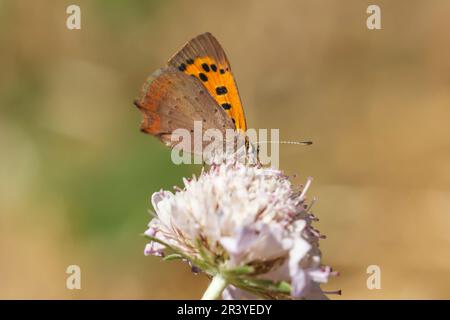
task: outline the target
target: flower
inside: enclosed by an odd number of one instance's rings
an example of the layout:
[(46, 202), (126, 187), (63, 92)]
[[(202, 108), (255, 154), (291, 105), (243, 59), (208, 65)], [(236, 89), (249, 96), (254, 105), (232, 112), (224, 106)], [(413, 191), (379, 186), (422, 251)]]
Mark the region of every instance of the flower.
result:
[(232, 161), (227, 163), (213, 164), (208, 171), (203, 171), (198, 178), (184, 179), (184, 189), (177, 188), (175, 192), (163, 191), (154, 193), (151, 201), (155, 212), (145, 234), (151, 241), (145, 248), (145, 255), (163, 256), (165, 260), (180, 259), (187, 261), (196, 272), (201, 271), (212, 277), (219, 277), (224, 281), (215, 281), (222, 284), (220, 290), (224, 299), (255, 298), (322, 299), (326, 297), (319, 284), (327, 282), (329, 276), (336, 274), (330, 268), (321, 264), (321, 254), (319, 248), (320, 233), (312, 227), (312, 222), (317, 220), (311, 212), (312, 203), (306, 204), (305, 195), (313, 179), (309, 177), (304, 186), (298, 190), (292, 184), (288, 177), (278, 170), (263, 167), (255, 163), (245, 164), (238, 161)]

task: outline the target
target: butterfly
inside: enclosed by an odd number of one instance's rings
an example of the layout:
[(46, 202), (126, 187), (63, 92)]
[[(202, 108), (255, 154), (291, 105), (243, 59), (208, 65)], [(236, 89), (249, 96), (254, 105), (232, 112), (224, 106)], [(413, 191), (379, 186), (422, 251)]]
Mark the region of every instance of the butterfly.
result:
[(238, 90), (228, 59), (222, 47), (214, 36), (210, 33), (203, 33), (187, 42), (184, 46), (169, 59), (167, 66), (158, 70), (151, 75), (143, 85), (140, 96), (134, 103), (142, 113), (143, 117), (140, 128), (144, 132), (156, 137), (167, 145), (173, 147), (177, 142), (172, 140), (172, 134), (176, 129), (181, 128), (194, 132), (194, 121), (201, 121), (204, 130), (211, 128), (220, 130), (224, 133), (228, 129), (233, 129), (239, 132), (245, 132), (247, 128), (246, 120)]

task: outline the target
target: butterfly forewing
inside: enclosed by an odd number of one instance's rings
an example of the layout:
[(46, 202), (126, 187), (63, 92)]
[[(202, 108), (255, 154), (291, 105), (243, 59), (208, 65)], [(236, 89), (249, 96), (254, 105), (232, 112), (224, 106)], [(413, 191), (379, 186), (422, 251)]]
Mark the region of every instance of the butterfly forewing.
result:
[(236, 84), (232, 73), (231, 68), (225, 53), (218, 41), (209, 33), (204, 33), (191, 40), (168, 61), (168, 65), (178, 69), (180, 71), (197, 78), (215, 100), (222, 108), (234, 123), (235, 128), (243, 131), (247, 130), (246, 121), (242, 105)]

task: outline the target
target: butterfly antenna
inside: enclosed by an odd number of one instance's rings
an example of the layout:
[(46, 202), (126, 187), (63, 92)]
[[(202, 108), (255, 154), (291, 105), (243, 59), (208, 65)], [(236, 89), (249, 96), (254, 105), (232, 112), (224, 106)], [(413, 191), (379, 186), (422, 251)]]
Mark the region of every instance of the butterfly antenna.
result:
[(265, 143), (276, 144), (283, 144), (300, 145), (311, 145), (314, 143), (311, 141), (260, 141), (256, 143), (257, 145)]

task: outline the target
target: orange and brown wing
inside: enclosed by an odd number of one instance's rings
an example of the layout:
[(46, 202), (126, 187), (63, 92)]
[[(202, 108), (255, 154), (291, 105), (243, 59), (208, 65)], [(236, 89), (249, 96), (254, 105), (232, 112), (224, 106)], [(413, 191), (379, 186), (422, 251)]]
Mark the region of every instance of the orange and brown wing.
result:
[(230, 117), (234, 123), (236, 129), (246, 131), (247, 127), (243, 108), (238, 91), (236, 83), (233, 76), (229, 62), (223, 49), (217, 40), (209, 33), (204, 33), (191, 40), (168, 61), (168, 65), (174, 67), (187, 74), (192, 75), (198, 78), (216, 101), (226, 112)]
[(203, 130), (211, 129), (219, 129), (224, 133), (226, 129), (233, 128), (233, 123), (224, 111), (207, 91), (200, 81), (195, 78), (177, 70), (176, 68), (169, 67), (160, 69), (151, 75), (143, 86), (140, 97), (135, 101), (135, 105), (139, 108), (143, 115), (143, 119), (141, 125), (141, 131), (155, 136), (167, 145), (172, 147), (178, 142), (172, 140), (172, 133), (177, 129), (185, 129), (192, 132), (194, 131), (194, 121), (198, 121), (202, 122)]

